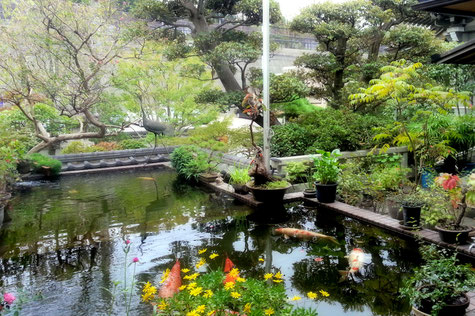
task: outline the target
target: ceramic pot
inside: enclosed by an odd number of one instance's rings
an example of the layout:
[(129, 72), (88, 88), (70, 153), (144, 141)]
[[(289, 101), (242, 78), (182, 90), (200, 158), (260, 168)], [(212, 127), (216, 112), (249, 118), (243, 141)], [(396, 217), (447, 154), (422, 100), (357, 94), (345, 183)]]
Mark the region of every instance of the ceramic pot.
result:
[(303, 196), (307, 198), (315, 198), (316, 196), (316, 190), (312, 189), (305, 189), (303, 192)]

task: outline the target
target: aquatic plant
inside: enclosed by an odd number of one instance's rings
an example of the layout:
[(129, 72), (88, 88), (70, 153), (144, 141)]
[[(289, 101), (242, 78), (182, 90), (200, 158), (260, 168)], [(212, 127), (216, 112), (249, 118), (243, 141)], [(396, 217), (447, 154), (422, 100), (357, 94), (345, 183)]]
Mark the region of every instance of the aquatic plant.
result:
[(251, 180), (251, 178), (248, 173), (250, 169), (246, 168), (235, 168), (229, 173), (230, 177), (230, 184), (243, 185), (247, 183)]
[[(154, 315), (183, 315), (190, 316), (207, 315), (220, 316), (236, 314), (243, 315), (271, 315), (316, 316), (317, 312), (311, 309), (295, 306), (289, 302), (301, 300), (299, 296), (288, 298), (285, 293), (285, 289), (283, 285), (284, 277), (280, 271), (273, 273), (267, 273), (261, 278), (243, 278), (240, 271), (234, 267), (230, 260), (226, 258), (225, 271), (209, 271), (205, 273), (195, 272), (187, 268), (175, 271), (182, 275), (183, 283), (177, 283), (177, 293), (171, 297), (167, 298), (157, 295), (157, 288), (147, 281), (142, 291), (142, 301), (150, 303), (154, 306)], [(307, 300), (326, 299), (330, 294), (323, 290), (307, 293)], [(195, 266), (198, 270), (205, 265), (207, 260), (214, 260), (220, 256), (216, 254), (211, 254), (207, 258), (201, 257)], [(161, 283), (166, 282), (173, 273), (168, 268), (163, 275)], [(201, 250), (200, 255), (204, 254), (207, 250)]]

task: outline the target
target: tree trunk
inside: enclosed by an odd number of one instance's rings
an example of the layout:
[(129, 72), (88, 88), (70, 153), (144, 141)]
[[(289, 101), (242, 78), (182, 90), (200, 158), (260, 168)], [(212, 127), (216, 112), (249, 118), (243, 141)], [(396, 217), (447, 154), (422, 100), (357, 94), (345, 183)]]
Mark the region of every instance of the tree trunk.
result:
[(345, 56), (347, 44), (347, 39), (343, 38), (338, 40), (338, 45), (335, 54), (336, 59), (339, 66), (339, 69), (335, 71), (335, 73), (332, 90), (333, 94), (333, 101), (331, 105), (333, 108), (337, 109), (340, 107), (342, 99), (341, 92), (344, 86), (344, 74), (346, 66), (345, 63)]

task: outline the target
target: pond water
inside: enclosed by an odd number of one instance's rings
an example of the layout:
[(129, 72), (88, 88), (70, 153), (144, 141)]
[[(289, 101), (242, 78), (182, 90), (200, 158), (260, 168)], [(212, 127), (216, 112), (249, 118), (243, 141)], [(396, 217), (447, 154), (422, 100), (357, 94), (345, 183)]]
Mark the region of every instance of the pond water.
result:
[[(164, 270), (172, 266), (176, 258), (180, 258), (182, 266), (190, 267), (199, 259), (198, 250), (205, 248), (221, 255), (213, 261), (215, 268), (223, 264), (226, 253), (242, 272), (243, 277), (261, 277), (267, 270), (283, 272), (288, 296), (298, 295), (304, 297), (308, 291), (324, 290), (330, 293), (330, 297), (317, 303), (304, 298), (295, 304), (318, 309), (320, 315), (409, 315), (408, 303), (398, 298), (397, 292), (403, 278), (420, 260), (415, 244), (356, 221), (321, 210), (307, 208), (298, 204), (288, 205), (284, 211), (286, 216), (256, 218), (252, 209), (236, 203), (230, 198), (181, 183), (173, 171), (160, 170), (81, 176), (66, 176), (56, 182), (44, 184), (19, 193), (13, 199), (10, 213), (13, 221), (0, 229), (0, 289), (17, 293), (19, 288), (23, 288), (27, 297), (40, 292), (42, 298), (25, 303), (23, 315), (106, 315), (111, 307), (111, 297), (106, 289), (110, 289), (114, 281), (123, 280), (124, 264), (123, 240), (130, 239), (132, 247), (127, 259), (138, 256), (137, 281), (158, 283)], [(322, 241), (311, 242), (285, 238), (272, 232), (277, 227), (290, 227), (306, 229), (334, 236), (338, 239), (339, 245)], [(339, 270), (349, 270), (347, 254), (354, 248), (360, 248), (365, 252), (364, 267), (353, 277), (342, 279)], [(151, 315), (151, 306), (140, 302), (141, 286), (136, 285), (131, 315)], [(113, 307), (113, 315), (124, 315), (123, 302), (119, 300)]]

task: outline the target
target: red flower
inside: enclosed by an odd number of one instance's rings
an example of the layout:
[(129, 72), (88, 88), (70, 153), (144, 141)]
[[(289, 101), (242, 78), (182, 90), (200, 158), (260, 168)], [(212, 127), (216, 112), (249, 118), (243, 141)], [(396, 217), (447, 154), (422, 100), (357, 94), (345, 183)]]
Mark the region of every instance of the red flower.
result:
[(449, 190), (453, 189), (457, 186), (460, 181), (460, 178), (456, 175), (451, 175), (447, 180), (443, 181), (442, 185), (445, 190)]

